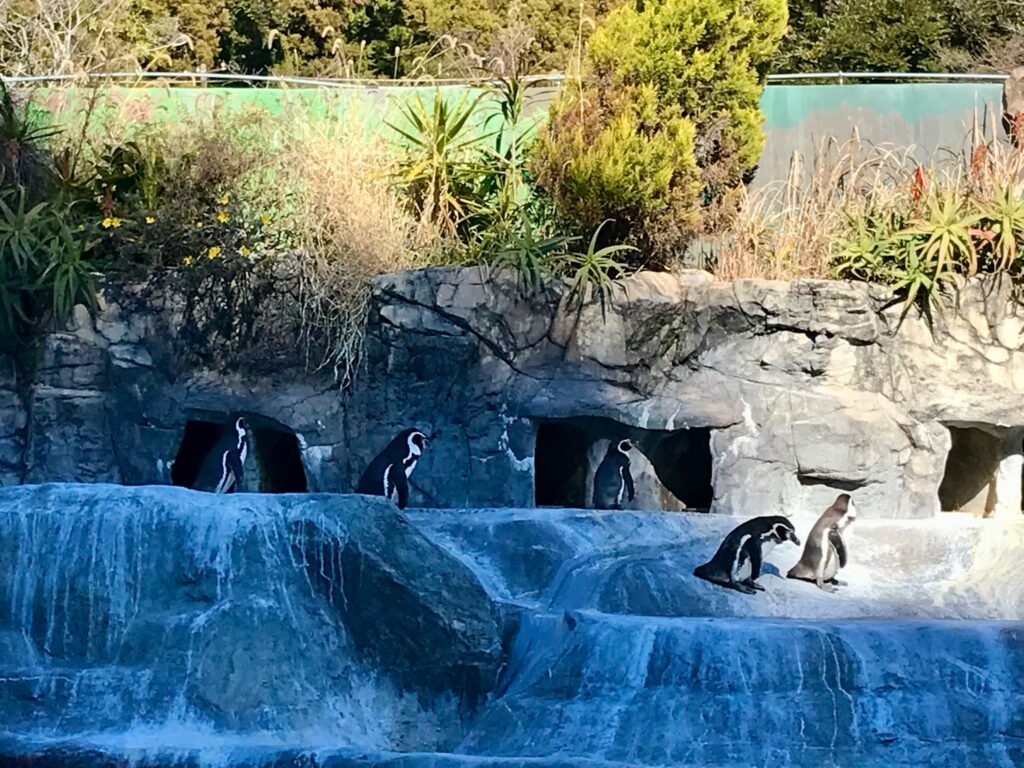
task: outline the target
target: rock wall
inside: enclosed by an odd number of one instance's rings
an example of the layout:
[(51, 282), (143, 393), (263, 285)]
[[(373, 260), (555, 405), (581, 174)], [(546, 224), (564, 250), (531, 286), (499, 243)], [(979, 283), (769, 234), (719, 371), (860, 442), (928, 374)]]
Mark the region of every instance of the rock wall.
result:
[[(173, 352), (174, 319), (161, 307), (129, 312), (110, 302), (95, 319), (80, 310), (69, 328), (44, 339), (33, 372), (16, 382), (10, 360), (0, 360), (0, 482), (105, 481), (133, 484), (167, 483), (187, 422), (241, 411), (295, 435), (310, 491), (349, 491), (368, 460), (400, 429), (415, 424), (435, 435), (413, 478), (412, 505), (441, 507), (530, 506), (535, 500), (535, 476), (566, 477), (567, 498), (585, 497), (600, 440), (632, 436), (644, 452), (638, 506), (701, 507), (699, 486), (710, 482), (712, 511), (743, 514), (821, 510), (842, 490), (854, 493), (863, 516), (885, 518), (934, 516), (954, 433), (981, 430), (997, 442), (996, 457), (946, 479), (946, 484), (983, 483), (957, 495), (994, 514), (1019, 515), (1021, 437), (1024, 432), (1024, 319), (1008, 283), (971, 282), (961, 289), (958, 306), (936, 317), (934, 329), (912, 312), (897, 332), (899, 311), (883, 288), (827, 281), (716, 281), (707, 273), (639, 274), (626, 281), (607, 307), (569, 308), (554, 291), (524, 302), (512, 282), (471, 269), (437, 269), (384, 276), (377, 281), (362, 365), (354, 383), (343, 393), (327, 373), (309, 373), (297, 355), (257, 374), (182, 366)], [(566, 445), (543, 445), (546, 424), (576, 429), (583, 458), (574, 458)]]

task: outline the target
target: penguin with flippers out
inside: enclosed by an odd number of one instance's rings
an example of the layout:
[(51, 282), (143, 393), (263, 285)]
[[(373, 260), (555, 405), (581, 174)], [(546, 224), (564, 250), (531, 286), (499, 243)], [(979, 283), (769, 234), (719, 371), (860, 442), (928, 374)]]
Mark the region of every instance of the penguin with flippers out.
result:
[(625, 498), (632, 502), (635, 497), (635, 486), (630, 470), (630, 459), (628, 453), (633, 446), (630, 440), (624, 439), (611, 443), (595, 474), (594, 482), (593, 505), (595, 509), (621, 509)]
[(427, 436), (417, 428), (411, 428), (400, 433), (372, 461), (362, 475), (357, 486), (356, 492), (361, 494), (381, 496), (397, 502), (399, 509), (404, 509), (408, 503), (409, 486), (408, 479), (427, 445)]
[(857, 512), (856, 507), (850, 495), (845, 493), (839, 495), (831, 506), (821, 515), (812, 528), (800, 560), (789, 571), (786, 577), (812, 582), (825, 592), (834, 592), (834, 587), (845, 585), (835, 577), (839, 570), (846, 565), (848, 557), (842, 534), (845, 529), (856, 520)]
[(783, 516), (763, 516), (751, 519), (739, 525), (727, 535), (710, 561), (695, 568), (694, 575), (711, 583), (748, 594), (754, 594), (765, 589), (755, 581), (761, 575), (764, 559), (777, 544), (790, 540), (799, 547), (800, 541), (791, 522)]

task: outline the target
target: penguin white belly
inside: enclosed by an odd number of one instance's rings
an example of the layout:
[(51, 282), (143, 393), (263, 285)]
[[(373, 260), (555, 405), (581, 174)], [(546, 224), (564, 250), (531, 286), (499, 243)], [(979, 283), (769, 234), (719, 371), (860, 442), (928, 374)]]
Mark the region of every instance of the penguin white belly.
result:
[(827, 546), (827, 551), (825, 555), (825, 563), (823, 569), (823, 580), (827, 581), (833, 579), (839, 571), (839, 561), (838, 554), (834, 546), (829, 542)]
[(745, 534), (741, 539), (737, 547), (732, 570), (732, 576), (734, 581), (742, 581), (750, 577), (752, 572), (750, 559), (745, 557), (743, 550), (746, 543), (751, 537)]
[(621, 505), (625, 494), (625, 482), (624, 477), (623, 470), (620, 466), (619, 472), (620, 484), (616, 500), (619, 505)]
[(739, 581), (743, 581), (749, 578), (752, 573), (752, 567), (749, 559), (745, 559), (736, 570), (734, 574), (734, 580)]

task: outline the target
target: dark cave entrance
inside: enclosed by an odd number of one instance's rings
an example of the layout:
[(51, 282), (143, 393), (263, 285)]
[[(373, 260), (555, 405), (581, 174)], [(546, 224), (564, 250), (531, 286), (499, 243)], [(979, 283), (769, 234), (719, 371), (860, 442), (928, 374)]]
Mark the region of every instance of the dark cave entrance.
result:
[(997, 473), (1004, 457), (1003, 440), (990, 432), (976, 427), (950, 427), (951, 437), (951, 446), (946, 462), (944, 474), (938, 492), (941, 511), (964, 511), (987, 516), (993, 513), (997, 500)]
[(254, 456), (260, 477), (260, 493), (306, 493), (308, 486), (297, 436), (293, 432), (267, 428), (253, 427)]
[(713, 466), (709, 427), (674, 430), (651, 430), (628, 426), (610, 419), (595, 417), (577, 417), (566, 419), (541, 420), (538, 424), (535, 457), (535, 502), (537, 506), (552, 506), (586, 508), (591, 507), (592, 477), (605, 453), (607, 442), (629, 438), (637, 446), (632, 455), (632, 467), (640, 507), (660, 509), (708, 509), (713, 501), (712, 470)]
[(189, 488), (193, 487), (199, 474), (201, 466), (205, 458), (213, 449), (223, 433), (223, 424), (210, 421), (189, 420), (186, 424), (182, 440), (171, 468), (171, 480), (173, 485)]
[(642, 442), (659, 479), (670, 492), (690, 509), (709, 509), (713, 500), (712, 471), (713, 464), (710, 443), (710, 428), (696, 428), (655, 434), (652, 438)]
[(551, 506), (581, 508), (586, 507), (587, 474), (589, 470), (588, 452), (591, 441), (585, 429), (566, 421), (543, 421), (538, 425), (535, 455), (535, 506)]
[[(297, 436), (291, 430), (266, 417), (244, 415), (249, 426), (251, 453), (245, 467), (246, 473), (258, 478), (258, 488), (260, 493), (301, 493), (309, 490)], [(194, 486), (206, 458), (217, 446), (225, 432), (225, 426), (231, 417), (226, 414), (202, 414), (188, 420), (171, 472), (172, 485), (190, 487)]]

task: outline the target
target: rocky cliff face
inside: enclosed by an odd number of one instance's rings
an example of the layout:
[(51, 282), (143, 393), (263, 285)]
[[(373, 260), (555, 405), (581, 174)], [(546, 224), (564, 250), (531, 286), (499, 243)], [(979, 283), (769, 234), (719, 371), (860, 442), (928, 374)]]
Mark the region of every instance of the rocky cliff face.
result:
[(0, 482), (107, 481), (134, 484), (171, 482), (182, 442), (202, 432), (193, 425), (237, 411), (253, 415), (264, 431), (249, 488), (298, 489), (296, 475), (311, 490), (350, 491), (367, 461), (400, 429), (414, 424), (437, 434), (412, 480), (414, 506), (586, 505), (589, 480), (608, 440), (631, 436), (641, 448), (634, 461), (639, 508), (707, 508), (736, 515), (825, 509), (839, 490), (852, 491), (865, 517), (928, 518), (944, 507), (1019, 515), (1024, 401), (1024, 319), (1007, 284), (970, 282), (933, 329), (912, 314), (897, 332), (898, 307), (886, 308), (887, 292), (864, 285), (822, 281), (715, 281), (707, 273), (641, 274), (628, 279), (607, 307), (568, 308), (553, 292), (524, 302), (509, 281), (466, 268), (399, 273), (378, 279), (362, 367), (352, 387), (341, 393), (329, 376), (305, 372), (300, 359), (284, 360), (258, 374), (179, 366), (168, 342), (174, 328), (160, 308), (128, 313), (112, 303), (94, 320), (79, 311), (71, 328), (46, 338), (33, 374), (17, 383), (7, 360), (0, 367)]

